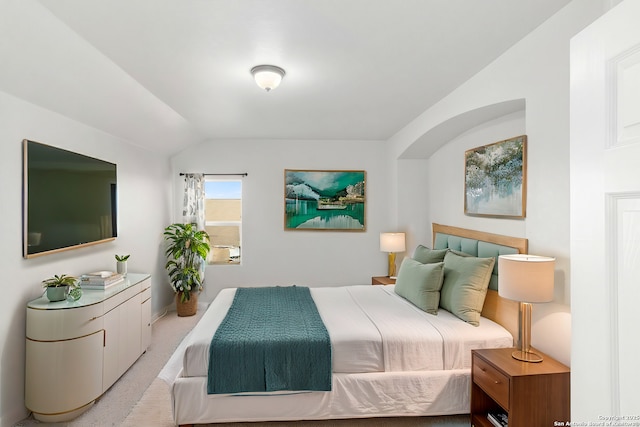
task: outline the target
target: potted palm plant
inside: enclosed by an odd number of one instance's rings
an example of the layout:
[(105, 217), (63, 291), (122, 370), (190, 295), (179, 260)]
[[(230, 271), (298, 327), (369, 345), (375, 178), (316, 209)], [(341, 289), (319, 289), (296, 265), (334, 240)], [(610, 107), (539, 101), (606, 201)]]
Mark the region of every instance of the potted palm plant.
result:
[(53, 277), (46, 279), (42, 282), (43, 287), (46, 288), (46, 294), (49, 301), (53, 302), (66, 300), (69, 289), (76, 288), (78, 281), (76, 277), (63, 274), (59, 275), (54, 275)]
[(209, 237), (205, 231), (199, 230), (192, 224), (174, 223), (165, 228), (164, 235), (167, 246), (165, 253), (168, 259), (165, 267), (168, 273), (171, 285), (176, 295), (176, 303), (178, 316), (187, 316), (194, 315), (197, 310), (197, 293), (202, 290), (203, 279), (201, 271), (210, 250)]

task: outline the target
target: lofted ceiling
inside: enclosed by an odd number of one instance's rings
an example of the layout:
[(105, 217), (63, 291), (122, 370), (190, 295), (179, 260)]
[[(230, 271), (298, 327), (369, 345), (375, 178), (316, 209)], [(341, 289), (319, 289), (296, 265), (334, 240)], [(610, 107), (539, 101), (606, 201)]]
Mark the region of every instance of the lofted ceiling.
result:
[[(17, 46), (0, 43), (0, 52), (31, 58), (33, 67), (25, 74), (24, 62), (0, 68), (0, 89), (144, 147), (169, 154), (205, 140), (238, 139), (386, 140), (485, 66), (569, 2), (565, 0), (61, 0), (31, 0), (31, 5), (21, 4), (14, 20), (5, 16), (5, 31)], [(285, 69), (287, 73), (280, 87), (268, 93), (256, 87), (249, 70), (257, 64), (275, 64)], [(36, 14), (41, 26), (28, 35), (17, 37), (15, 31), (24, 31), (26, 23), (16, 22)]]

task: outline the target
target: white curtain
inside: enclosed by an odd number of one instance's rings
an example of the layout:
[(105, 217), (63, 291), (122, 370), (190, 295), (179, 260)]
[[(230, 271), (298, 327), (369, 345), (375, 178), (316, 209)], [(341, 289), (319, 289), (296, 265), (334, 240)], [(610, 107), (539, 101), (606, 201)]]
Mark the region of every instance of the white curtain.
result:
[(184, 191), (183, 214), (183, 222), (196, 224), (198, 230), (205, 230), (205, 181), (204, 174), (184, 174)]
[[(184, 174), (184, 190), (183, 213), (183, 223), (187, 224), (189, 223), (196, 224), (197, 230), (205, 230), (205, 177), (201, 172), (196, 174)], [(201, 277), (204, 283), (206, 262), (200, 262), (198, 267)]]

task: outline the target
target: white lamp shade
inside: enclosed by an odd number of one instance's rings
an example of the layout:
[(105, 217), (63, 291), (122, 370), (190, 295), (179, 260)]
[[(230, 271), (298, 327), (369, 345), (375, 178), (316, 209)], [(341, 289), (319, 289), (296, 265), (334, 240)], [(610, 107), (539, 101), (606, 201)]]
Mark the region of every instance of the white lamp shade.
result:
[(280, 84), (286, 72), (281, 68), (276, 66), (268, 65), (258, 65), (260, 66), (253, 67), (251, 71), (253, 75), (257, 85), (261, 88), (267, 91), (277, 88)]
[(553, 300), (554, 276), (555, 258), (541, 256), (521, 254), (516, 254), (512, 255), (502, 255), (498, 257), (498, 283), (499, 295), (505, 298), (521, 302), (534, 303), (548, 302)]
[(385, 252), (393, 252), (393, 253), (405, 251), (405, 233), (380, 233), (380, 251)]

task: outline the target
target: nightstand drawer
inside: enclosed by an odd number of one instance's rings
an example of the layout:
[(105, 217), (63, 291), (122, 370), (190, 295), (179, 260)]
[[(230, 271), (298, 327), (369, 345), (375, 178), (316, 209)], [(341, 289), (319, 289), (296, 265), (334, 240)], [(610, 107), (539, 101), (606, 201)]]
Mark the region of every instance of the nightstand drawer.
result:
[(479, 357), (474, 356), (473, 363), (473, 381), (485, 391), (490, 396), (507, 411), (509, 410), (509, 378), (497, 370), (492, 366)]

